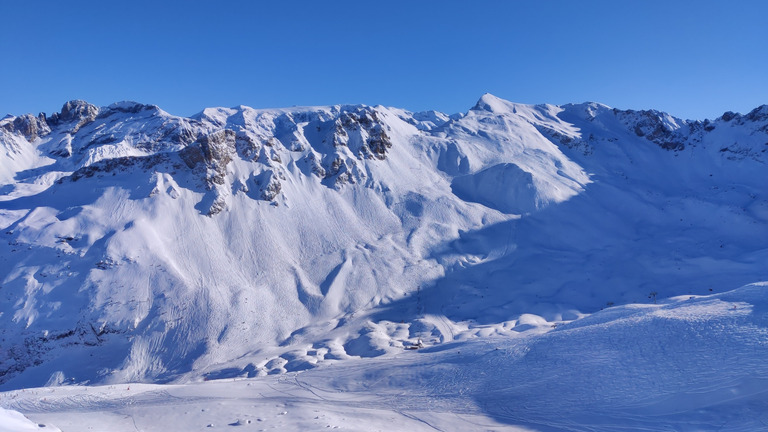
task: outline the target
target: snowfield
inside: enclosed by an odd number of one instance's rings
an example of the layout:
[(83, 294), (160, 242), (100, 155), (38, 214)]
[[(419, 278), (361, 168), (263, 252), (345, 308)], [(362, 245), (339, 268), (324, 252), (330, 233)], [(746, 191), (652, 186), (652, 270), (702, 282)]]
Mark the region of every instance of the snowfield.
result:
[(613, 307), (548, 330), (513, 333), (497, 327), (495, 336), (452, 342), (370, 359), (332, 361), (312, 370), (258, 378), (235, 378), (176, 385), (126, 384), (94, 387), (72, 386), (25, 389), (2, 393), (3, 406), (24, 412), (37, 422), (56, 424), (64, 430), (161, 431), (229, 430), (230, 426), (246, 426), (255, 430), (425, 430), (616, 431), (623, 430), (754, 431), (768, 428), (768, 316), (767, 284), (753, 284), (722, 294), (671, 299), (655, 304), (635, 304)]
[(515, 104), (486, 94), (467, 113), (452, 115), (359, 105), (281, 109), (210, 108), (191, 118), (174, 117), (155, 106), (123, 102), (99, 108), (82, 101), (70, 101), (56, 114), (0, 119), (0, 237), (0, 430), (210, 430), (238, 426), (260, 430), (671, 430), (760, 430), (768, 428), (768, 332), (768, 169), (768, 105), (744, 115), (727, 112), (716, 120), (686, 121), (658, 111), (623, 111), (592, 103), (559, 106)]

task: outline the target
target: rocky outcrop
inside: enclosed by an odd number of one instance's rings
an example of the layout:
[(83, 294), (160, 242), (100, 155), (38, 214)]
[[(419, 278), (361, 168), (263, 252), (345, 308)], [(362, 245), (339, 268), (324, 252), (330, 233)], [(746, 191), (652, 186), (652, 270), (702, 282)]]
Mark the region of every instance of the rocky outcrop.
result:
[(76, 133), (82, 126), (95, 120), (99, 113), (99, 108), (82, 100), (75, 100), (64, 103), (60, 113), (54, 113), (51, 117), (47, 118), (48, 123), (52, 125), (69, 124), (73, 124), (70, 128), (71, 133)]
[(28, 141), (32, 142), (39, 137), (45, 136), (51, 132), (51, 128), (47, 123), (46, 118), (44, 113), (41, 113), (36, 117), (31, 114), (27, 114), (14, 118), (12, 122), (3, 123), (3, 128), (9, 132), (19, 134), (25, 137)]
[(685, 148), (685, 144), (689, 130), (686, 122), (672, 117), (665, 113), (654, 110), (644, 110), (640, 111), (628, 110), (624, 111), (614, 109), (613, 111), (617, 118), (621, 121), (636, 135), (642, 137), (667, 150), (681, 150)]
[[(12, 133), (22, 135), (27, 141), (31, 142), (35, 140), (46, 136), (51, 133), (52, 128), (60, 125), (74, 123), (70, 129), (72, 134), (76, 133), (82, 126), (95, 120), (99, 112), (99, 108), (84, 101), (69, 101), (63, 105), (60, 113), (54, 113), (51, 117), (46, 117), (45, 113), (41, 113), (37, 116), (30, 114), (25, 114), (14, 118), (10, 121), (4, 121), (0, 127)], [(68, 157), (72, 152), (63, 151), (53, 151), (52, 154)]]
[(259, 191), (259, 198), (266, 201), (274, 201), (281, 191), (282, 187), (279, 177), (273, 170), (266, 170), (254, 179), (254, 183)]
[[(735, 124), (742, 125), (748, 122), (763, 122), (768, 123), (768, 110), (768, 105), (762, 105), (750, 111), (747, 115), (743, 115), (729, 111), (725, 112), (719, 119), (725, 122), (732, 122)], [(766, 125), (759, 129), (767, 133), (768, 133), (768, 124)]]
[(201, 137), (193, 144), (180, 151), (179, 155), (184, 162), (189, 168), (194, 169), (202, 167), (206, 170), (205, 179), (209, 189), (217, 185), (222, 185), (225, 183), (226, 167), (231, 161), (236, 152), (236, 133), (231, 130), (222, 130)]
[(126, 171), (133, 167), (140, 167), (144, 170), (149, 170), (160, 164), (169, 160), (167, 156), (163, 154), (155, 154), (157, 155), (112, 158), (99, 161), (81, 168), (73, 172), (70, 176), (61, 179), (57, 182), (61, 184), (64, 180), (77, 181), (83, 178), (88, 178), (96, 175), (108, 173), (115, 173), (119, 171)]
[(131, 101), (125, 101), (110, 105), (97, 116), (99, 118), (107, 117), (115, 113), (133, 114), (137, 114), (143, 111), (160, 111), (159, 106), (148, 104), (143, 104)]
[(357, 156), (369, 159), (375, 158), (381, 160), (386, 159), (387, 152), (392, 146), (392, 142), (385, 129), (386, 127), (375, 109), (367, 107), (362, 107), (354, 111), (342, 112), (336, 124), (333, 146), (348, 146)]
[(262, 146), (251, 136), (244, 131), (238, 131), (235, 136), (235, 145), (237, 153), (242, 159), (247, 160), (254, 161), (258, 159)]
[(309, 152), (304, 159), (309, 166), (311, 172), (315, 175), (320, 178), (325, 178), (327, 173), (325, 168), (322, 166), (319, 156), (314, 152)]
[(85, 122), (94, 120), (99, 113), (99, 109), (93, 105), (81, 100), (74, 100), (65, 103), (62, 108), (58, 116), (60, 122)]
[(748, 114), (744, 116), (746, 120), (754, 122), (758, 122), (762, 121), (764, 122), (768, 122), (768, 105), (762, 105), (756, 108), (748, 113)]
[(203, 153), (206, 163), (220, 167), (226, 166), (231, 161), (236, 149), (236, 133), (231, 130), (222, 130), (199, 138), (198, 142)]

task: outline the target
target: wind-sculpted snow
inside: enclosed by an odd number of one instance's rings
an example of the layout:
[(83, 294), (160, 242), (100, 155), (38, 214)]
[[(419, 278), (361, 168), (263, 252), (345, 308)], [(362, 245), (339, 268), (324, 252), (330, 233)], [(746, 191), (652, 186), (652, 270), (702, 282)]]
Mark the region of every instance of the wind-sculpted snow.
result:
[(539, 202), (536, 195), (536, 190), (531, 173), (520, 169), (517, 165), (510, 163), (505, 163), (493, 166), (477, 173), (456, 177), (452, 184), (452, 190), (455, 195), (467, 201), (475, 201), (505, 213), (516, 214), (523, 214), (535, 211)]
[(412, 113), (397, 108), (349, 106), (256, 110), (246, 107), (207, 109), (192, 118), (175, 117), (155, 106), (123, 102), (100, 108), (81, 101), (68, 102), (59, 114), (0, 119), (0, 295), (4, 299), (0, 311), (0, 381), (5, 389), (49, 384), (157, 381), (263, 375), (310, 369), (329, 361), (388, 355), (410, 348), (513, 331), (541, 332), (612, 305), (656, 302), (676, 295), (707, 295), (768, 278), (768, 173), (765, 169), (768, 120), (763, 106), (746, 115), (728, 114), (714, 121), (690, 122), (656, 111), (620, 111), (599, 104), (522, 106), (486, 94), (466, 114)]
[(725, 293), (703, 296), (682, 296), (649, 304), (631, 304), (616, 306), (544, 330), (535, 326), (536, 320), (524, 316), (512, 327), (495, 324), (475, 327), (485, 335), (414, 350), (404, 350), (381, 358), (329, 361), (314, 369), (272, 377), (211, 377), (209, 381), (174, 385), (125, 384), (102, 386), (73, 386), (34, 388), (0, 393), (0, 404), (46, 425), (45, 431), (58, 426), (64, 430), (155, 431), (213, 430), (238, 426), (287, 431), (325, 430), (524, 431), (709, 430), (752, 432), (765, 429), (768, 419), (765, 407), (768, 402), (768, 364), (764, 361), (768, 351), (768, 301), (766, 284), (752, 284)]

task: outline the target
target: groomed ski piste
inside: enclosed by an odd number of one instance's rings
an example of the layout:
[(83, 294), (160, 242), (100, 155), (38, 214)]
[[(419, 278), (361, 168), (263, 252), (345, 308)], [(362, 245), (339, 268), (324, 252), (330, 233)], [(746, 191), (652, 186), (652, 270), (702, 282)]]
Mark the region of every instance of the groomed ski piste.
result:
[(260, 110), (245, 107), (208, 109), (190, 119), (172, 116), (156, 107), (127, 102), (102, 108), (70, 101), (57, 116), (11, 116), (1, 120), (0, 224), (6, 240), (0, 247), (0, 333), (0, 430), (122, 431), (267, 430), (512, 430), (535, 431), (707, 430), (755, 431), (768, 428), (768, 249), (768, 106), (703, 122), (685, 121), (657, 111), (623, 111), (592, 103), (562, 106), (514, 104), (486, 94), (465, 114), (414, 113), (387, 107), (346, 106)]

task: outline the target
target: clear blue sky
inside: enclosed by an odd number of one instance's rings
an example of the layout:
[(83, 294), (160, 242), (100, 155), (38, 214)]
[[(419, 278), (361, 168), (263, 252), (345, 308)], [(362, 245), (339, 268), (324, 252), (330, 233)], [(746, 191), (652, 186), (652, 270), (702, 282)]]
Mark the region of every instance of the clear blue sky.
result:
[(176, 115), (192, 115), (206, 107), (246, 105), (259, 108), (347, 103), (381, 104), (414, 110), (435, 109), (450, 113), (468, 110), (485, 91), (521, 103), (556, 103), (595, 101), (619, 108), (657, 108), (685, 118), (713, 118), (728, 110), (746, 112), (768, 100), (768, 1), (510, 1), (223, 1), (12, 1), (0, 0), (0, 115), (58, 111), (67, 99), (84, 99), (99, 106), (126, 99), (155, 104)]

